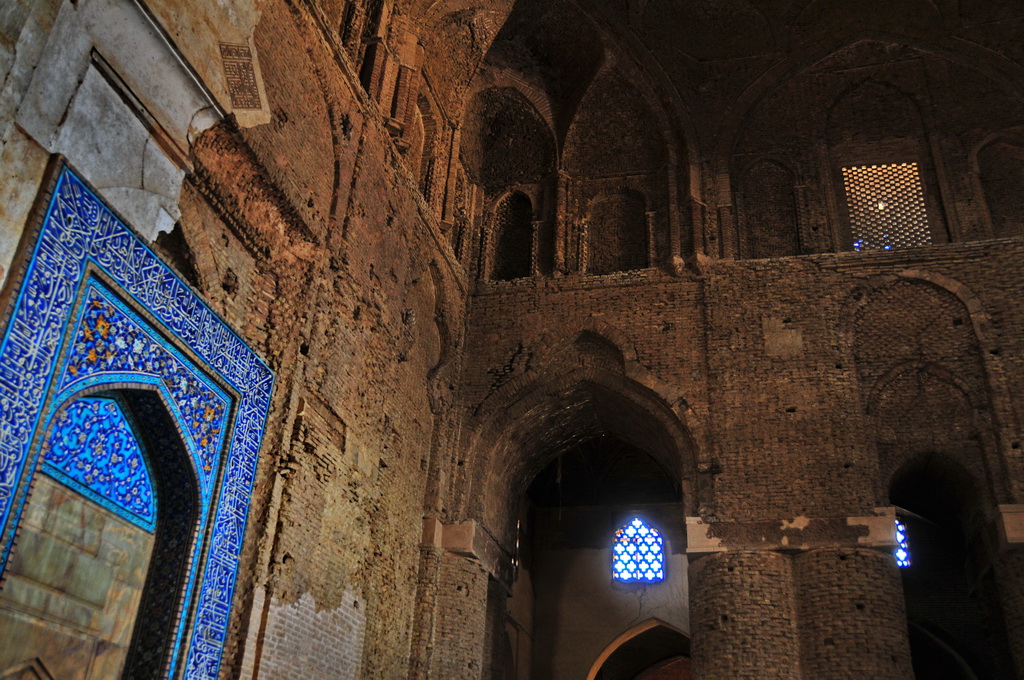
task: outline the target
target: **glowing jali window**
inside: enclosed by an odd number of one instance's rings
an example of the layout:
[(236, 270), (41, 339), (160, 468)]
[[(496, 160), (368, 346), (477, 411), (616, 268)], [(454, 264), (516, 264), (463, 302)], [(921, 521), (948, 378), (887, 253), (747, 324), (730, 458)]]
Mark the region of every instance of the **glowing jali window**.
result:
[(926, 211), (924, 192), (917, 163), (901, 163), (897, 164), (843, 167), (842, 172), (855, 251), (884, 250), (922, 246), (932, 242)]
[(664, 579), (664, 550), (663, 539), (657, 529), (649, 525), (638, 517), (634, 517), (624, 526), (616, 531), (613, 547), (612, 568), (614, 579), (625, 582), (656, 582)]
[(911, 558), (907, 536), (906, 527), (898, 518), (895, 522), (895, 538), (898, 544), (897, 548), (894, 552), (898, 566), (902, 568), (911, 566)]

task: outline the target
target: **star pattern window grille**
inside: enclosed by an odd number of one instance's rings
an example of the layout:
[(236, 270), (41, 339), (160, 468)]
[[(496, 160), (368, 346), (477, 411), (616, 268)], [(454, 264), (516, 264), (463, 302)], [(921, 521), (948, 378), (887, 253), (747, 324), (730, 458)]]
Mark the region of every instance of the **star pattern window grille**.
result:
[(907, 535), (906, 526), (898, 518), (895, 522), (895, 538), (898, 544), (894, 552), (898, 567), (903, 568), (911, 566), (911, 557)]
[(853, 249), (858, 252), (927, 246), (932, 241), (927, 214), (924, 190), (917, 162), (906, 163), (842, 167), (842, 172), (853, 237)]
[(612, 552), (612, 568), (614, 580), (624, 582), (654, 583), (664, 580), (664, 546), (663, 539), (659, 531), (638, 517), (635, 517), (616, 532)]

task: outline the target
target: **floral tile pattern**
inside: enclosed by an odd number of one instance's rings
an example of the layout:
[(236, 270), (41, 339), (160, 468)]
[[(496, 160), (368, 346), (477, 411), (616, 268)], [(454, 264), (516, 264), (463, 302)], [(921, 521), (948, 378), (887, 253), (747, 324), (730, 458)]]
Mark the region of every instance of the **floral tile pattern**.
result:
[(116, 399), (87, 397), (76, 400), (58, 414), (42, 450), (44, 469), (47, 473), (136, 525), (151, 532), (155, 527), (157, 508), (151, 475), (135, 431)]

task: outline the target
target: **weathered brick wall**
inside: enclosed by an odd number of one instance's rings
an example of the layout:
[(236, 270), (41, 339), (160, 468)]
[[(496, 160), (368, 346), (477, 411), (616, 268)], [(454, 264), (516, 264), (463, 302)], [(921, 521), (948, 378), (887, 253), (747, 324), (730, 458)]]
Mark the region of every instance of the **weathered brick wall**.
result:
[(365, 614), (362, 601), (355, 597), (350, 597), (334, 610), (318, 610), (312, 597), (307, 593), (290, 605), (272, 602), (267, 612), (266, 627), (256, 669), (261, 674), (283, 680), (300, 680), (313, 677), (360, 677), (365, 630)]
[(1019, 548), (1001, 555), (996, 562), (996, 578), (1011, 653), (1013, 657), (1018, 676), (1024, 673), (1024, 613), (1024, 561), (1024, 553)]
[[(356, 88), (334, 34), (324, 34), (313, 10), (271, 2), (264, 7), (256, 38), (273, 117), (271, 124), (241, 131), (225, 123), (199, 139), (194, 148), (196, 170), (182, 200), (181, 236), (158, 244), (174, 261), (191, 263), (193, 281), (221, 314), (267, 357), (277, 373), (277, 386), (254, 503), (225, 674), (236, 673), (245, 645), (254, 646), (259, 677), (314, 676), (346, 668), (362, 677), (394, 678), (408, 674), (416, 595), (421, 521), (429, 478), (438, 479), (434, 450), (442, 450), (452, 427), (447, 411), (457, 363), (464, 303), (461, 274), (380, 119)], [(255, 584), (268, 588), (272, 604), (264, 615), (248, 615)], [(309, 640), (300, 633), (313, 626), (320, 636)]]
[(435, 647), (431, 662), (430, 678), (451, 678), (455, 680), (475, 680), (482, 676), (485, 653), (485, 632), (487, 628), (488, 576), (478, 563), (459, 556), (445, 555), (440, 562), (440, 579), (437, 598), (437, 622)]

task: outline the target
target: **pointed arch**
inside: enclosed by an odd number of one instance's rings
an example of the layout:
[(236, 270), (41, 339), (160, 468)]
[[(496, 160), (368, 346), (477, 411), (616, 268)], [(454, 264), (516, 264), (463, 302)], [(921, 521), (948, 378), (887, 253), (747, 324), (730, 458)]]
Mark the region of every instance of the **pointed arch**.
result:
[(683, 502), (691, 513), (697, 511), (697, 480), (695, 446), (683, 415), (653, 390), (625, 376), (589, 365), (537, 379), (524, 385), (518, 381), (507, 384), (500, 399), (491, 400), (467, 430), (462, 448), (465, 460), (473, 465), (460, 476), (455, 494), (460, 515), (479, 518), (504, 545), (512, 545), (514, 525), (508, 523), (530, 482), (547, 464), (575, 442), (604, 434), (610, 434), (644, 451), (663, 467), (670, 479), (682, 489)]
[(493, 215), (493, 223), (490, 230), (492, 242), (489, 269), (489, 278), (493, 280), (506, 281), (530, 276), (533, 272), (534, 229), (533, 224), (533, 205), (529, 197), (521, 191), (512, 191), (497, 202)]
[[(54, 398), (57, 405), (40, 428), (41, 467), (34, 473), (51, 479), (46, 503), (56, 494), (62, 504), (81, 498), (95, 505), (96, 510), (81, 509), (95, 521), (105, 523), (104, 517), (115, 517), (122, 522), (116, 545), (107, 544), (107, 530), (97, 540), (108, 549), (124, 550), (126, 561), (110, 564), (111, 573), (122, 579), (124, 592), (118, 598), (108, 598), (100, 609), (104, 616), (118, 618), (131, 637), (107, 637), (103, 630), (88, 631), (99, 644), (106, 645), (110, 657), (119, 658), (124, 677), (155, 678), (172, 666), (194, 594), (192, 585), (201, 563), (200, 554), (210, 521), (210, 507), (202, 502), (202, 475), (194, 447), (188, 443), (188, 426), (181, 422), (172, 393), (161, 383), (131, 381), (121, 380), (95, 382), (82, 389), (65, 391)], [(34, 522), (36, 498), (27, 499), (22, 536), (33, 538), (14, 549), (4, 577), (41, 582), (44, 586), (60, 587), (33, 574), (31, 564), (43, 565), (50, 555), (41, 551), (51, 538), (47, 527)], [(116, 445), (104, 454), (91, 449), (85, 474), (76, 474), (59, 465), (66, 456), (50, 459), (54, 448), (71, 438), (70, 446), (111, 446), (110, 437), (116, 437)], [(144, 467), (152, 499), (152, 517), (140, 511), (135, 494), (141, 485), (137, 475), (126, 474), (132, 464)], [(87, 421), (97, 404), (115, 404), (120, 415)], [(128, 423), (137, 446), (126, 446), (125, 438), (109, 428)], [(74, 657), (78, 645), (71, 644), (59, 663), (81, 664), (87, 659)], [(48, 655), (61, 645), (50, 640), (45, 648), (29, 650), (54, 663), (58, 661)], [(140, 575), (123, 571), (126, 564), (140, 571)], [(82, 549), (85, 556), (93, 554), (72, 542), (70, 550)], [(115, 460), (111, 453), (117, 453), (123, 461)], [(0, 590), (0, 603), (7, 596)]]
[(595, 660), (586, 676), (586, 680), (595, 680), (602, 667), (613, 653), (631, 641), (653, 631), (660, 629), (668, 633), (673, 633), (679, 637), (681, 645), (687, 655), (689, 651), (689, 638), (688, 634), (658, 618), (650, 618), (623, 632), (608, 644)]

